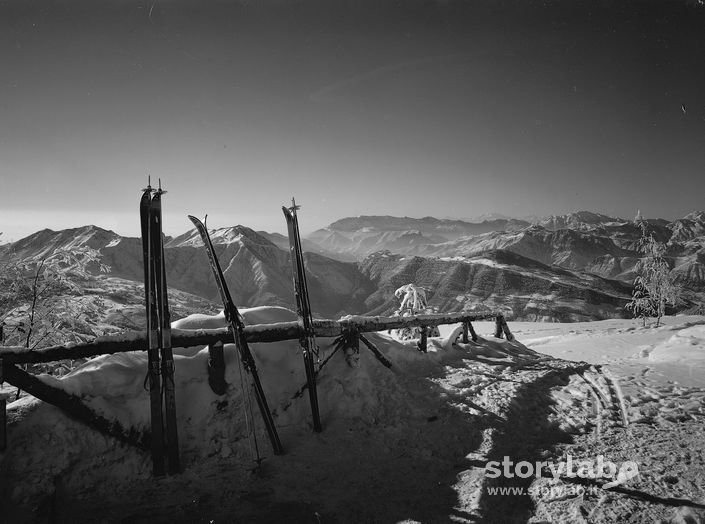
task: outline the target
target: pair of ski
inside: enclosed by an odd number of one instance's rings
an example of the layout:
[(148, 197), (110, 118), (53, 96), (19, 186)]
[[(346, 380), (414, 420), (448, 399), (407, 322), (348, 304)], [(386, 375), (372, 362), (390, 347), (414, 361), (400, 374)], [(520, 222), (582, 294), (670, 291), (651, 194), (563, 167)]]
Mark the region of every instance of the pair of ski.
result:
[(297, 210), (301, 207), (296, 205), (295, 201), (292, 197), (292, 206), (288, 208), (284, 206), (282, 208), (287, 224), (288, 235), (290, 244), (290, 257), (292, 261), (293, 277), (297, 307), (297, 313), (302, 324), (303, 329), (300, 341), (305, 367), (307, 386), (311, 408), (314, 432), (322, 432), (317, 394), (316, 381), (316, 364), (314, 360), (318, 355), (308, 290), (298, 223)]
[(176, 414), (173, 353), (171, 343), (171, 329), (167, 293), (162, 228), (162, 214), (161, 195), (165, 193), (161, 188), (153, 189), (149, 183), (143, 191), (140, 203), (140, 212), (144, 269), (148, 348), (148, 376), (150, 399), (151, 425), (151, 451), (153, 463), (153, 472), (155, 476), (164, 475), (168, 469), (169, 474), (179, 473), (181, 469), (180, 463)]

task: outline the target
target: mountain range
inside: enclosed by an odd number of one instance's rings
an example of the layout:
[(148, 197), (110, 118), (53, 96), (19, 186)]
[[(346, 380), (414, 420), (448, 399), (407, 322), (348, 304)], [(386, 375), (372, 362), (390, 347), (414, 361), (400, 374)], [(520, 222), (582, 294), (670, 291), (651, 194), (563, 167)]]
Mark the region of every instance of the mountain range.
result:
[[(635, 266), (641, 255), (637, 246), (642, 231), (634, 221), (583, 211), (565, 215), (542, 218), (530, 223), (521, 220), (503, 219), (474, 223), (426, 218), (397, 218), (392, 221), (388, 217), (372, 216), (344, 219), (312, 234), (309, 238), (326, 250), (342, 252), (356, 257), (360, 261), (376, 251), (387, 250), (393, 253), (433, 258), (473, 257), (499, 250), (511, 252), (547, 265), (629, 283), (633, 282)], [(704, 291), (705, 233), (705, 212), (693, 212), (680, 219), (669, 221), (661, 219), (647, 220), (649, 229), (655, 238), (666, 245), (668, 261), (686, 290)]]
[[(331, 318), (347, 314), (391, 314), (399, 305), (393, 293), (399, 286), (410, 283), (426, 288), (430, 306), (439, 312), (502, 309), (509, 318), (554, 321), (592, 320), (624, 316), (640, 254), (637, 245), (642, 230), (632, 221), (589, 212), (580, 212), (528, 221), (500, 217), (476, 223), (449, 219), (370, 216), (343, 218), (309, 235), (303, 242), (312, 307), (316, 316)], [(212, 238), (232, 294), (240, 306), (270, 305), (295, 306), (287, 237), (275, 233), (257, 232), (243, 225), (211, 230)], [(141, 241), (93, 226), (57, 231), (46, 229), (10, 244), (0, 246), (0, 257), (37, 261), (56, 250), (86, 246), (101, 252), (101, 261), (112, 269), (106, 278), (121, 282), (120, 289), (132, 289), (123, 298), (139, 317), (141, 295), (136, 291), (143, 278)], [(650, 231), (667, 246), (667, 258), (684, 290), (681, 311), (701, 307), (705, 293), (705, 212), (695, 212), (675, 221), (648, 220)], [(200, 238), (194, 229), (164, 242), (168, 284), (179, 297), (181, 315), (198, 308), (218, 309), (218, 296)]]

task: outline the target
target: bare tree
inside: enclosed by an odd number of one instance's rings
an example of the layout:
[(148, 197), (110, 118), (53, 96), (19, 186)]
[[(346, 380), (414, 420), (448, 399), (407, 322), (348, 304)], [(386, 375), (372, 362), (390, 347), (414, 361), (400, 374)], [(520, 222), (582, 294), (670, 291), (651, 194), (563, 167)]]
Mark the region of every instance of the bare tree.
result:
[(625, 307), (632, 311), (634, 315), (642, 318), (645, 326), (647, 317), (656, 317), (656, 328), (660, 323), (660, 319), (665, 315), (666, 305), (675, 305), (679, 299), (680, 289), (676, 282), (665, 256), (666, 248), (664, 244), (655, 240), (652, 233), (648, 232), (648, 224), (639, 213), (634, 221), (641, 227), (642, 235), (638, 244), (639, 249), (644, 255), (636, 267), (637, 275), (634, 282), (634, 289), (632, 295), (632, 299)]
[(74, 334), (85, 330), (84, 321), (86, 306), (82, 299), (85, 283), (95, 278), (88, 269), (92, 266), (105, 273), (110, 269), (99, 262), (100, 254), (97, 250), (82, 247), (69, 250), (59, 250), (39, 260), (26, 260), (10, 257), (0, 269), (0, 323), (3, 327), (4, 343), (10, 345), (19, 345), (32, 349), (45, 344), (69, 342), (76, 338)]

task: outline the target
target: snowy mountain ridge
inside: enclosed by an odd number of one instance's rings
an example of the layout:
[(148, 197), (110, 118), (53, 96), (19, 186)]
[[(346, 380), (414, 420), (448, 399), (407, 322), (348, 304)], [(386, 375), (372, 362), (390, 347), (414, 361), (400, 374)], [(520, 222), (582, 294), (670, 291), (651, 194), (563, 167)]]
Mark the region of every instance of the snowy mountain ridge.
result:
[[(380, 216), (363, 216), (340, 219), (326, 227), (313, 232), (307, 237), (325, 250), (361, 260), (371, 253), (387, 250), (397, 253), (420, 255), (429, 255), (433, 253), (433, 246), (440, 246), (449, 242), (461, 241), (465, 244), (472, 243), (473, 237), (491, 233), (510, 236), (514, 233), (537, 227), (550, 231), (568, 230), (592, 235), (636, 242), (641, 230), (635, 227), (633, 221), (588, 211), (579, 212), (545, 217), (530, 221), (520, 219), (500, 218), (478, 222), (466, 222), (461, 220), (437, 219), (430, 217), (419, 218)], [(651, 219), (647, 220), (659, 241), (685, 241), (704, 236), (705, 228), (705, 213), (695, 211), (678, 220)]]
[(59, 249), (66, 250), (84, 246), (94, 249), (99, 249), (111, 245), (117, 245), (122, 237), (116, 233), (93, 225), (88, 225), (82, 227), (56, 231), (49, 229), (44, 229), (17, 241), (4, 246), (1, 252), (10, 252), (19, 257), (25, 259), (29, 258), (39, 260), (44, 257)]
[(317, 230), (308, 235), (308, 239), (327, 251), (360, 260), (366, 256), (377, 251), (390, 250), (396, 252), (413, 252), (416, 247), (441, 243), (471, 235), (475, 235), (498, 230), (518, 230), (529, 226), (530, 222), (514, 219), (496, 219), (473, 223), (460, 220), (442, 219), (431, 217), (418, 218), (383, 216), (360, 216), (337, 220), (325, 228)]
[[(434, 222), (424, 218), (418, 221), (435, 225), (433, 230), (399, 229), (399, 223), (416, 226), (415, 219), (398, 219), (386, 230), (380, 217), (359, 217), (346, 222), (338, 220), (326, 229), (315, 232), (309, 237), (328, 250), (338, 250), (361, 260), (376, 251), (386, 251), (404, 255), (446, 258), (460, 256), (472, 257), (498, 249), (509, 251), (550, 265), (628, 282), (633, 281), (635, 265), (641, 255), (637, 246), (642, 231), (634, 222), (597, 213), (582, 211), (565, 215), (547, 217), (524, 227), (497, 227), (488, 231), (460, 236), (447, 234)], [(689, 289), (702, 289), (705, 285), (700, 275), (704, 273), (703, 258), (705, 254), (705, 212), (692, 212), (682, 218), (670, 222), (662, 219), (648, 219), (649, 228), (657, 240), (666, 243), (669, 262), (676, 271), (683, 285)], [(355, 223), (363, 227), (353, 231), (349, 226)], [(339, 223), (346, 224), (343, 231), (336, 229)]]
[[(253, 242), (260, 244), (272, 244), (264, 238), (264, 237), (248, 227), (241, 225), (229, 227), (223, 227), (215, 229), (209, 229), (209, 235), (214, 245), (226, 245), (234, 243)], [(194, 229), (187, 232), (172, 239), (165, 244), (165, 248), (169, 248), (190, 246), (191, 247), (202, 246), (202, 241), (199, 233)]]
[(553, 215), (539, 219), (535, 223), (547, 229), (553, 229), (553, 230), (570, 228), (571, 229), (587, 229), (607, 225), (622, 225), (631, 221), (620, 218), (592, 212), (588, 211), (578, 211), (572, 213), (561, 215)]
[[(554, 320), (590, 320), (623, 316), (639, 255), (637, 244), (641, 231), (635, 224), (595, 213), (583, 212), (544, 220), (545, 225), (566, 225), (556, 230), (537, 224), (458, 237), (463, 221), (366, 216), (341, 220), (323, 234), (321, 229), (303, 242), (315, 314), (332, 319), (340, 314), (390, 314), (397, 306), (393, 290), (411, 281), (428, 289), (430, 305), (440, 311), (454, 311), (479, 307), (503, 309), (511, 318)], [(295, 307), (287, 237), (258, 231), (239, 225), (210, 231), (227, 280), (238, 304), (250, 306), (269, 305)], [(141, 284), (143, 277), (141, 239), (123, 236), (92, 225), (58, 232), (46, 229), (0, 248), (0, 259), (10, 255), (35, 262), (55, 250), (86, 245), (101, 252), (101, 262), (111, 267), (110, 276)], [(675, 221), (649, 221), (656, 237), (667, 242), (669, 260), (686, 290), (686, 309), (701, 302), (705, 289), (705, 212), (695, 212)], [(168, 286), (219, 303), (218, 296), (200, 238), (194, 229), (165, 242)], [(342, 253), (342, 259), (354, 252), (353, 245), (371, 253), (358, 262), (344, 262), (321, 253)]]
[[(211, 236), (223, 271), (236, 301), (242, 305), (274, 305), (295, 307), (295, 302), (288, 249), (284, 250), (250, 228), (239, 225), (211, 230)], [(125, 279), (140, 285), (143, 280), (143, 262), (141, 239), (133, 237), (125, 237), (95, 226), (58, 231), (45, 229), (9, 245), (0, 247), (0, 261), (11, 258), (37, 262), (56, 250), (87, 246), (100, 252), (102, 263), (110, 267), (109, 277)], [(305, 253), (309, 275), (309, 287), (316, 314), (332, 318), (339, 314), (364, 311), (363, 299), (371, 292), (370, 283), (353, 263), (339, 261), (314, 253)], [(165, 242), (165, 255), (168, 287), (207, 299), (217, 304), (220, 300), (202, 242), (197, 231), (193, 230), (173, 238), (167, 238)]]
[(503, 311), (507, 318), (544, 321), (577, 321), (619, 317), (623, 315), (623, 307), (629, 299), (631, 287), (621, 282), (550, 266), (509, 251), (495, 250), (477, 256), (437, 257), (406, 256), (384, 252), (371, 255), (361, 263), (362, 270), (375, 284), (377, 289), (366, 301), (372, 315), (390, 315), (398, 305), (392, 293), (403, 282), (413, 282), (427, 290), (430, 305), (442, 312), (463, 310), (475, 312)]

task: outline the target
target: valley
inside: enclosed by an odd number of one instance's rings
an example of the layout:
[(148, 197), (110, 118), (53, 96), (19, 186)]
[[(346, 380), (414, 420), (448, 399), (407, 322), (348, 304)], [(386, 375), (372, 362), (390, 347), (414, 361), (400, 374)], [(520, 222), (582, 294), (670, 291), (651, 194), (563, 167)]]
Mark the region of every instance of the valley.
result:
[[(427, 217), (421, 219), (373, 216), (341, 219), (303, 239), (313, 313), (325, 319), (350, 314), (389, 315), (399, 306), (393, 291), (409, 282), (426, 289), (429, 307), (438, 312), (500, 310), (512, 320), (567, 321), (597, 320), (629, 316), (624, 307), (630, 298), (639, 254), (637, 245), (641, 230), (633, 222), (588, 212), (537, 219), (532, 223), (516, 219), (497, 219), (476, 223)], [(295, 307), (287, 237), (238, 225), (212, 230), (212, 237), (228, 283), (240, 305), (250, 307), (264, 305)], [(0, 246), (0, 258), (38, 262), (52, 252), (85, 246), (100, 251), (100, 262), (110, 267), (109, 274), (97, 278), (123, 279), (120, 289), (141, 285), (143, 275), (140, 240), (92, 226), (60, 231), (43, 230), (13, 243)], [(669, 311), (698, 312), (703, 306), (705, 294), (705, 212), (695, 212), (672, 222), (659, 219), (648, 220), (652, 231), (667, 247), (667, 260), (682, 289), (680, 303)], [(208, 311), (218, 308), (217, 294), (199, 236), (193, 230), (166, 241), (165, 250), (168, 284), (180, 303), (207, 304)], [(139, 293), (123, 292), (124, 306), (139, 311), (141, 300)], [(197, 312), (185, 306), (179, 313)]]

